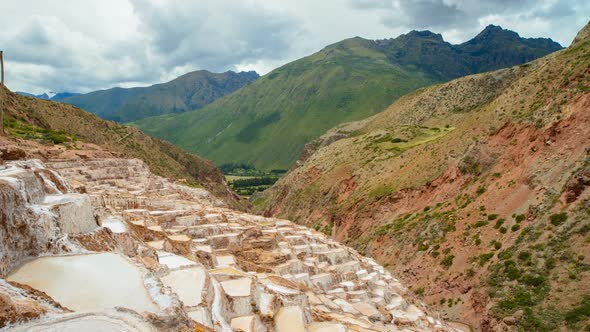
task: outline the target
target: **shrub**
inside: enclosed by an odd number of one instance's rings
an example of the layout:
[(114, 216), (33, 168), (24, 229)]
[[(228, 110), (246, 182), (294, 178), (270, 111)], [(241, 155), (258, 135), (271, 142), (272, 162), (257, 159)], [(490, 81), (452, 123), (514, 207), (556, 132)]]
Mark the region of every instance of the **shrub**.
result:
[(507, 233), (507, 228), (505, 227), (500, 227), (499, 231), (501, 231), (499, 232), (503, 234)]
[(486, 189), (484, 186), (480, 186), (480, 188), (479, 186), (476, 192), (477, 195), (483, 195), (481, 194), (485, 193)]
[(532, 256), (530, 252), (526, 251), (522, 251), (517, 255), (518, 259), (522, 261), (526, 261), (530, 260), (531, 256)]
[(444, 257), (441, 262), (441, 265), (446, 269), (450, 268), (451, 265), (452, 267), (454, 257), (456, 257), (453, 255), (448, 255)]
[(518, 231), (520, 229), (520, 225), (519, 224), (515, 224), (511, 227), (511, 231), (514, 232)]
[(565, 313), (565, 319), (568, 324), (573, 324), (582, 321), (590, 319), (590, 296), (586, 296), (577, 306)]
[(525, 220), (525, 216), (522, 214), (518, 214), (520, 215), (516, 215), (515, 218), (516, 222), (519, 223)]
[(551, 257), (548, 257), (545, 261), (544, 265), (546, 270), (551, 270), (556, 267), (556, 262), (555, 258)]
[(487, 253), (479, 256), (479, 264), (480, 266), (484, 266), (494, 255), (494, 253)]
[(425, 291), (425, 288), (423, 287), (421, 287), (417, 289), (413, 292), (418, 296), (423, 296)]
[(567, 220), (568, 216), (566, 212), (561, 212), (563, 213), (554, 214), (550, 216), (550, 221), (552, 225), (557, 226), (558, 226), (563, 223)]
[(504, 264), (504, 271), (506, 275), (509, 280), (515, 280), (521, 277), (521, 272), (514, 261), (510, 260), (506, 260)]
[(492, 244), (495, 250), (498, 250), (502, 247), (502, 243), (498, 241), (494, 240), (493, 242), (492, 240)]
[(535, 287), (538, 287), (546, 284), (547, 279), (543, 276), (528, 273), (523, 276), (520, 280), (527, 285)]
[(504, 224), (505, 220), (506, 219), (498, 219), (495, 224), (494, 227), (496, 229), (498, 229)]
[(489, 214), (491, 215), (487, 215), (489, 216), (487, 217), (489, 221), (491, 221), (497, 219), (498, 215), (496, 214)]
[(480, 220), (476, 222), (474, 226), (477, 228), (485, 226), (489, 224), (489, 222), (484, 220)]

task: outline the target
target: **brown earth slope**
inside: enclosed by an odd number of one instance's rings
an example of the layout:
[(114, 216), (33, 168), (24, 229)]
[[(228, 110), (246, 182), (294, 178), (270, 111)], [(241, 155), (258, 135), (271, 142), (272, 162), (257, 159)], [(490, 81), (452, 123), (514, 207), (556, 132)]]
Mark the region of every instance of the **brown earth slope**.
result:
[[(5, 112), (5, 124), (7, 135), (3, 137), (0, 134), (0, 159), (42, 158), (40, 159), (62, 157), (61, 153), (68, 151), (67, 156), (79, 158), (110, 157), (114, 154), (118, 157), (142, 159), (155, 174), (183, 181), (190, 185), (203, 187), (227, 203), (230, 207), (242, 209), (246, 206), (228, 187), (220, 170), (209, 161), (182, 150), (167, 142), (146, 135), (136, 128), (116, 124), (115, 122), (103, 120), (92, 114), (70, 105), (18, 95), (0, 85), (0, 105), (3, 105)], [(51, 150), (55, 151), (53, 155), (46, 155)]]
[(383, 112), (363, 121), (339, 126), (308, 145), (302, 159), (284, 178), (254, 201), (257, 209), (267, 215), (285, 217), (316, 228), (376, 259), (400, 276), (428, 303), (437, 306), (451, 319), (468, 323), (479, 330), (515, 330), (538, 331), (561, 329), (573, 330), (590, 329), (590, 122), (590, 29), (587, 25), (569, 48), (517, 67), (463, 78), (417, 91), (400, 99)]

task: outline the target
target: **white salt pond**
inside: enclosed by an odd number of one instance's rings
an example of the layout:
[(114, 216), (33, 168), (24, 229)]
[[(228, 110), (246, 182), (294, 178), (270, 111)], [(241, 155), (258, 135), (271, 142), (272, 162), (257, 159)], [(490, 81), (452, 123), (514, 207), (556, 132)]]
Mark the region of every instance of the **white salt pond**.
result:
[(145, 288), (141, 271), (129, 261), (120, 255), (112, 253), (49, 257), (38, 258), (24, 265), (8, 276), (7, 280), (22, 283), (47, 293), (51, 297), (64, 306), (76, 311), (93, 311), (102, 310), (118, 306), (130, 308), (139, 312), (146, 311), (154, 312), (158, 309), (148, 294)]
[(196, 265), (196, 263), (184, 257), (164, 251), (158, 251), (158, 259), (160, 264), (166, 266), (170, 269), (176, 269), (187, 266)]
[(100, 332), (104, 331), (121, 332), (140, 332), (155, 331), (155, 328), (134, 316), (122, 313), (92, 313), (80, 314), (76, 313), (67, 315), (54, 319), (36, 321), (19, 326), (14, 327), (10, 330), (17, 332), (31, 332), (35, 331), (52, 332)]
[(301, 308), (297, 306), (290, 306), (288, 307), (284, 307), (280, 309), (275, 318), (276, 332), (306, 332), (305, 327), (303, 313)]
[(316, 323), (313, 323), (309, 325), (308, 330), (310, 332), (344, 332), (347, 330), (346, 329), (342, 324), (329, 322), (320, 322)]
[(178, 296), (185, 306), (195, 306), (200, 304), (202, 300), (202, 291), (205, 284), (206, 274), (205, 270), (200, 267), (195, 267), (186, 269), (172, 271), (167, 275), (161, 279), (164, 285), (171, 288)]
[(127, 227), (123, 221), (120, 217), (113, 216), (109, 216), (109, 217), (102, 221), (101, 226), (104, 227), (108, 228), (114, 233), (123, 233), (127, 232)]
[(250, 296), (251, 292), (251, 279), (247, 278), (238, 278), (240, 279), (229, 280), (221, 282), (224, 292), (228, 295), (232, 297), (239, 297)]

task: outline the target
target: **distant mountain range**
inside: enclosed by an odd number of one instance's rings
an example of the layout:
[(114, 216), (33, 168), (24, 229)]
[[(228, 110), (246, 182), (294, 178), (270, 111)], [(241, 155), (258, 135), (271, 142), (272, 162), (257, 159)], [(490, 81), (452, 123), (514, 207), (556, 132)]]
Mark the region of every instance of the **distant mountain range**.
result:
[(65, 99), (66, 98), (79, 95), (79, 93), (63, 92), (54, 92), (52, 91), (37, 95), (25, 92), (18, 91), (15, 93), (25, 96), (33, 97), (46, 100), (57, 101), (61, 101)]
[(413, 31), (394, 39), (370, 40), (356, 37), (333, 44), (312, 55), (295, 61), (276, 69), (252, 83), (196, 111), (146, 118), (134, 123), (147, 133), (166, 139), (190, 151), (199, 153), (220, 165), (226, 163), (246, 163), (261, 169), (285, 169), (291, 167), (303, 150), (305, 143), (315, 139), (328, 129), (341, 123), (365, 118), (381, 111), (399, 97), (421, 87), (467, 75), (522, 64), (563, 48), (557, 42), (542, 38), (522, 38), (516, 33), (491, 24), (472, 39), (457, 46), (443, 40), (442, 36), (428, 31)]
[(146, 87), (126, 88), (114, 88), (96, 91), (63, 99), (62, 101), (82, 108), (103, 118), (120, 122), (135, 121), (146, 117), (174, 113), (180, 113), (199, 109), (217, 99), (242, 87), (259, 78), (258, 74), (252, 71), (236, 73), (232, 71), (221, 73), (214, 73), (204, 70), (200, 70), (183, 75), (169, 82)]

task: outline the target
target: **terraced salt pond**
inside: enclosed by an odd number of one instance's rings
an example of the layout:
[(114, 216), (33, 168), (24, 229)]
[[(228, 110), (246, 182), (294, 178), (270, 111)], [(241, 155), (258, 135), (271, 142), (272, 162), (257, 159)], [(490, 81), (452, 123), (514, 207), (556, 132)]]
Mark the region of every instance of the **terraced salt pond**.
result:
[(45, 292), (59, 303), (74, 311), (95, 311), (113, 308), (117, 306), (129, 308), (139, 312), (146, 311), (154, 312), (158, 309), (150, 297), (143, 283), (142, 272), (127, 259), (118, 254), (110, 253), (49, 257), (42, 257), (27, 263), (8, 276), (7, 280), (22, 283)]
[(130, 314), (114, 312), (99, 313), (69, 314), (62, 317), (43, 319), (39, 321), (15, 327), (13, 332), (78, 332), (82, 331), (87, 332), (100, 332), (104, 331), (119, 332), (150, 332), (155, 330), (151, 325), (146, 323), (137, 317)]

